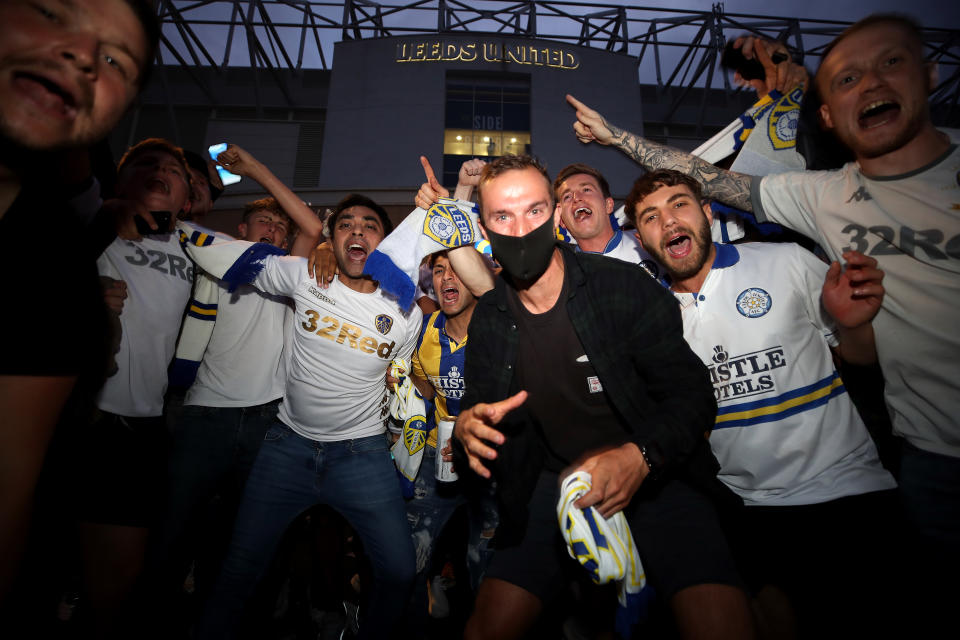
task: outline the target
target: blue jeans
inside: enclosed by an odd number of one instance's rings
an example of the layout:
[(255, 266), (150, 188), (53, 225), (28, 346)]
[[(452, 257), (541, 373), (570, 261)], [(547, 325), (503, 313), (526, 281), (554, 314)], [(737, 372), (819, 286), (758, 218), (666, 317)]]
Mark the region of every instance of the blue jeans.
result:
[(415, 576), (414, 553), (397, 475), (385, 435), (333, 442), (318, 442), (300, 436), (278, 421), (267, 433), (247, 482), (227, 557), (217, 584), (198, 626), (197, 638), (231, 638), (246, 600), (271, 561), (276, 547), (288, 525), (303, 511), (319, 503), (328, 504), (344, 516), (360, 537), (373, 569), (373, 588), (363, 594), (369, 598), (361, 611), (360, 638), (387, 638), (403, 614)]
[(455, 510), (462, 505), (467, 505), (469, 523), (466, 565), (470, 575), (471, 588), (476, 591), (493, 551), (489, 546), (498, 523), (495, 498), (492, 491), (473, 502), (468, 502), (457, 482), (438, 482), (435, 477), (436, 447), (424, 446), (424, 454), (414, 488), (414, 497), (406, 502), (407, 516), (410, 524), (415, 551), (417, 576), (410, 618), (414, 634), (422, 635), (426, 624), (428, 601), (426, 590), (427, 573), (437, 539)]
[(195, 551), (195, 535), (186, 532), (192, 523), (196, 523), (218, 490), (229, 507), (223, 518), (232, 523), (235, 509), (266, 432), (275, 423), (279, 400), (250, 407), (214, 407), (187, 405), (182, 408), (178, 420), (170, 427), (172, 443), (168, 460), (167, 503), (163, 526), (159, 542), (158, 559), (167, 590), (182, 583), (187, 566)]

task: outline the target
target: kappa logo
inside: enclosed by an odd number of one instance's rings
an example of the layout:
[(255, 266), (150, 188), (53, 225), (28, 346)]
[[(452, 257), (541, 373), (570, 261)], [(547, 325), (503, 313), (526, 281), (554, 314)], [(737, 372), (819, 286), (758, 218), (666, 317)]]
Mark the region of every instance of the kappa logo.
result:
[(846, 202), (847, 203), (854, 202), (868, 201), (873, 199), (869, 193), (863, 185), (854, 192)]
[(312, 286), (309, 286), (307, 291), (322, 301), (327, 303), (331, 305), (336, 305), (336, 302), (319, 291), (319, 290)]
[(473, 223), (468, 216), (449, 200), (442, 199), (428, 210), (423, 229), (424, 234), (447, 248), (451, 248), (474, 243), (479, 235), (475, 232)]
[(381, 314), (375, 317), (375, 327), (381, 334), (386, 335), (390, 332), (394, 322), (393, 318), (385, 314)]
[(797, 131), (798, 130), (800, 101), (804, 93), (799, 88), (782, 97), (774, 106), (769, 117), (768, 136), (772, 145), (775, 150), (791, 149), (795, 147)]
[(736, 306), (738, 310), (744, 317), (751, 318), (757, 318), (766, 314), (772, 306), (772, 300), (770, 294), (761, 288), (748, 288), (739, 294), (736, 300)]

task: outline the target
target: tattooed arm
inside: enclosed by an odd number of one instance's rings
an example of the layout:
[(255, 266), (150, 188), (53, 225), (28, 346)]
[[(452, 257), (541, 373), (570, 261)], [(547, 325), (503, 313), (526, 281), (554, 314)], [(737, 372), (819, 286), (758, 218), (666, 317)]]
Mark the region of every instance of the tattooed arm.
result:
[(721, 169), (693, 155), (643, 138), (619, 128), (605, 120), (602, 115), (577, 100), (572, 95), (566, 95), (567, 102), (576, 109), (577, 120), (574, 124), (574, 131), (580, 141), (586, 143), (595, 141), (601, 144), (615, 146), (648, 170), (673, 169), (687, 174), (698, 180), (703, 186), (704, 195), (745, 211), (752, 212), (750, 192), (751, 176)]

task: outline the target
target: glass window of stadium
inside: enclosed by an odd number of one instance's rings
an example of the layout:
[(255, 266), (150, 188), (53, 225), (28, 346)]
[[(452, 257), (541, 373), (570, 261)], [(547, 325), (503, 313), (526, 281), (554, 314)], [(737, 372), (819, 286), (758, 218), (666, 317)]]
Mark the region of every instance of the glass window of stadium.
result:
[(447, 76), (445, 128), (444, 133), (444, 158), (442, 183), (451, 188), (456, 184), (460, 167), (464, 161), (475, 157), (490, 160), (507, 153), (531, 153), (530, 116), (530, 77), (525, 74), (469, 74), (448, 72)]

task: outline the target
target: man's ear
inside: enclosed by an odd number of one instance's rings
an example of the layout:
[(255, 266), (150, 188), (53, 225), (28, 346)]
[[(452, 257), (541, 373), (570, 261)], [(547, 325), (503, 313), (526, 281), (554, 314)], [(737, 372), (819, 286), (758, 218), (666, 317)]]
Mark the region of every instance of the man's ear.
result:
[(711, 204), (709, 200), (705, 200), (702, 204), (702, 209), (707, 219), (709, 224), (712, 225), (713, 221), (713, 216)]
[[(558, 223), (557, 221), (555, 224), (562, 228), (566, 229), (566, 227), (563, 221), (561, 216)], [(555, 215), (561, 211), (560, 203), (558, 201), (555, 205)]]
[(607, 215), (613, 213), (615, 203), (613, 197), (605, 198), (605, 206)]
[(830, 109), (826, 103), (820, 105), (819, 110), (820, 121), (822, 126), (826, 129), (833, 129), (834, 127), (830, 113)]
[(245, 239), (247, 233), (248, 225), (245, 223), (239, 223), (238, 228), (239, 238)]
[(635, 230), (634, 233), (635, 238), (638, 240), (642, 248), (646, 249), (644, 246), (643, 240), (641, 235), (639, 232), (639, 230)]

